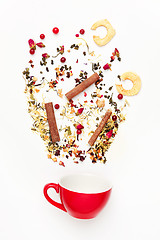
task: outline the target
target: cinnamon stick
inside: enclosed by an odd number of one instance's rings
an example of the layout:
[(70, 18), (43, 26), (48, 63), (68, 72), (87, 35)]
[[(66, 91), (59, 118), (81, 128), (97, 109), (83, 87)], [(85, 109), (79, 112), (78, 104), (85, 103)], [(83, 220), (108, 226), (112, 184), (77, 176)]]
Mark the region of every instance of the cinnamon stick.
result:
[(97, 128), (93, 134), (88, 142), (90, 145), (91, 146), (93, 146), (95, 142), (102, 130), (106, 123), (110, 117), (112, 113), (110, 110), (107, 110), (107, 111), (101, 121)]
[(96, 73), (95, 73), (88, 78), (84, 80), (84, 81), (74, 88), (64, 95), (68, 98), (69, 101), (71, 99), (83, 91), (98, 80), (99, 79), (99, 75)]
[(55, 142), (60, 141), (60, 138), (56, 122), (56, 120), (55, 116), (52, 102), (48, 102), (50, 103), (46, 103), (45, 105), (47, 116), (47, 118), (49, 126), (51, 136), (53, 144)]

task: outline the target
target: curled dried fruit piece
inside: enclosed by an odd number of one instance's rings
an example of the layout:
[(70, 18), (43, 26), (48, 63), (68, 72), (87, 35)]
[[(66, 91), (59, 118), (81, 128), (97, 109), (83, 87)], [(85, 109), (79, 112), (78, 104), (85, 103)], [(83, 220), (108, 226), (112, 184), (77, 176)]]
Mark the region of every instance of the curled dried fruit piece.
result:
[(135, 73), (131, 72), (125, 72), (125, 73), (120, 76), (122, 77), (120, 77), (122, 81), (129, 80), (133, 83), (133, 87), (129, 90), (124, 89), (121, 83), (120, 85), (116, 84), (116, 88), (119, 93), (123, 95), (132, 96), (138, 94), (139, 90), (140, 92), (141, 86), (141, 80), (139, 76)]
[(112, 26), (107, 19), (102, 19), (104, 20), (100, 20), (93, 24), (91, 28), (92, 30), (96, 30), (98, 27), (103, 26), (107, 29), (107, 35), (103, 38), (98, 37), (100, 36), (93, 36), (93, 39), (96, 44), (100, 46), (104, 46), (105, 45), (112, 39), (115, 34), (115, 31)]

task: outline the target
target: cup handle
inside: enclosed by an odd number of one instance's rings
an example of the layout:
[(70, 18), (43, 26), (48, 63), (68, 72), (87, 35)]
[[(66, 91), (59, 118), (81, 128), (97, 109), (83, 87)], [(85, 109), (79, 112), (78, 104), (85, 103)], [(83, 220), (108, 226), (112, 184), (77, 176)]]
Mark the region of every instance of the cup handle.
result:
[(49, 188), (54, 188), (58, 194), (59, 192), (59, 184), (51, 183), (47, 184), (44, 186), (44, 188), (43, 192), (45, 197), (48, 201), (50, 203), (56, 207), (66, 212), (66, 210), (63, 204), (61, 203), (56, 202), (50, 198), (47, 192)]

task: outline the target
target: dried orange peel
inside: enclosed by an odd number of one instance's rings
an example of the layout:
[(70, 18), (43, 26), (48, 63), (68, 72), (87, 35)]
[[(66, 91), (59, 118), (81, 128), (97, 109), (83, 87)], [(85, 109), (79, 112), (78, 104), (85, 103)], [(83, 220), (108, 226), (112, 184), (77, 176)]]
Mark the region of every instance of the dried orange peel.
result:
[(104, 20), (100, 20), (93, 24), (91, 28), (91, 30), (96, 30), (98, 27), (103, 26), (106, 28), (107, 32), (106, 36), (103, 38), (98, 37), (100, 36), (95, 36), (94, 34), (93, 39), (94, 41), (97, 45), (102, 46), (106, 45), (114, 36), (116, 32), (115, 31), (111, 24), (110, 23), (107, 19), (102, 19)]
[(120, 78), (121, 78), (122, 81), (129, 80), (133, 83), (133, 87), (131, 89), (127, 90), (123, 88), (122, 84), (116, 84), (116, 87), (117, 91), (123, 95), (132, 96), (138, 94), (139, 90), (140, 92), (141, 86), (141, 80), (139, 76), (135, 73), (131, 72), (126, 72), (122, 74)]

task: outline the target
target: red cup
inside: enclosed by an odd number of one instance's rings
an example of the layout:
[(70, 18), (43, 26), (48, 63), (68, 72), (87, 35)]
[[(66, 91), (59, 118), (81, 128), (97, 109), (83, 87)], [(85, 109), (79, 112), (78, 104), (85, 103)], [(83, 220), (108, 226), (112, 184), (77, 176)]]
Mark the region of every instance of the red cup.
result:
[[(69, 175), (64, 177), (60, 180), (58, 184), (52, 183), (45, 185), (44, 190), (44, 195), (47, 200), (53, 205), (58, 208), (68, 213), (72, 216), (76, 218), (84, 219), (88, 219), (96, 217), (106, 204), (110, 196), (112, 187), (110, 183), (102, 178), (94, 175), (88, 174), (79, 174), (77, 175)], [(50, 198), (47, 192), (49, 188), (55, 188), (56, 192), (60, 194), (61, 203), (56, 202)]]

